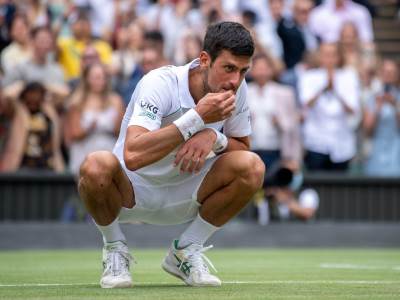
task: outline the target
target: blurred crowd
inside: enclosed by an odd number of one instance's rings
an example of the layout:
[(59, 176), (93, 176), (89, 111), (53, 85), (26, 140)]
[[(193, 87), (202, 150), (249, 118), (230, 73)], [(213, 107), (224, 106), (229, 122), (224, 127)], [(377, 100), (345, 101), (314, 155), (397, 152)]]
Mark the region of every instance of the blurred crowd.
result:
[(252, 150), (256, 152), (271, 166), (278, 162), (295, 173), (299, 170), (356, 172), (376, 176), (400, 176), (400, 100), (399, 67), (396, 61), (381, 58), (377, 55), (371, 20), (376, 10), (368, 1), (336, 0), (315, 1), (311, 0), (24, 0), (0, 0), (0, 37), (1, 71), (0, 110), (0, 172), (23, 170), (70, 172), (77, 174), (81, 162), (88, 153), (98, 150), (111, 150), (116, 140), (125, 108), (138, 81), (151, 70), (169, 64), (182, 65), (196, 58), (202, 49), (202, 41), (207, 25), (216, 21), (228, 20), (242, 22), (252, 33), (257, 46), (251, 69), (247, 75), (249, 104), (252, 116)]

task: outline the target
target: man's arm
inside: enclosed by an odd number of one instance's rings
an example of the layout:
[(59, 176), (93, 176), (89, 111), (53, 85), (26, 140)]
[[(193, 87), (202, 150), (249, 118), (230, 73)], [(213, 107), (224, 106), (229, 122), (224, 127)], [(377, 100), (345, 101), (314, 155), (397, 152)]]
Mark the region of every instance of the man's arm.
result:
[[(181, 131), (175, 123), (168, 126), (157, 130), (151, 131), (141, 126), (132, 125), (128, 127), (125, 140), (124, 155), (124, 160), (128, 169), (132, 170), (136, 170), (151, 164), (163, 158), (178, 146), (185, 140)], [(229, 117), (235, 108), (235, 95), (230, 91), (222, 93), (210, 93), (201, 99), (194, 109), (196, 112), (206, 124), (220, 121)], [(194, 137), (198, 134), (203, 131), (199, 131)], [(186, 114), (180, 118), (185, 117)]]
[(134, 171), (160, 160), (168, 154), (184, 141), (183, 136), (175, 125), (170, 125), (159, 130), (151, 131), (143, 127), (134, 125), (128, 127), (125, 141), (124, 154), (124, 159), (126, 167), (130, 170)]
[(228, 145), (225, 151), (223, 152), (227, 152), (240, 150), (244, 150), (248, 151), (250, 148), (250, 138), (247, 136), (243, 137), (229, 137), (228, 140)]

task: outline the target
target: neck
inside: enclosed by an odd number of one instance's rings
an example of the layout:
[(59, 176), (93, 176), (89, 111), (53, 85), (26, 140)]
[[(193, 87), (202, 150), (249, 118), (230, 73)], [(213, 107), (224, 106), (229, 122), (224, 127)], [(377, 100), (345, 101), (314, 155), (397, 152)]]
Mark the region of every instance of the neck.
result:
[(43, 65), (45, 64), (47, 60), (46, 57), (42, 57), (42, 56), (35, 55), (34, 57), (34, 61), (38, 64)]
[(89, 91), (88, 93), (88, 97), (101, 97), (103, 96), (103, 92)]
[(195, 103), (197, 104), (200, 99), (204, 97), (206, 93), (204, 85), (205, 76), (200, 67), (199, 66), (195, 68), (190, 70), (189, 71), (189, 89), (190, 93), (193, 98)]

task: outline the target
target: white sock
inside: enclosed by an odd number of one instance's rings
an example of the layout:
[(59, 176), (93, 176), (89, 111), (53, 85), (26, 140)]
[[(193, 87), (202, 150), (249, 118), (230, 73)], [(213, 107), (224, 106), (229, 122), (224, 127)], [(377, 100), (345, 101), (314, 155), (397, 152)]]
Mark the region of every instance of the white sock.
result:
[(211, 224), (206, 221), (198, 214), (197, 216), (189, 226), (182, 234), (179, 239), (178, 247), (184, 247), (192, 243), (202, 245), (210, 238), (212, 234), (216, 232), (220, 227), (217, 227)]
[(117, 217), (113, 222), (108, 225), (104, 226), (99, 225), (95, 222), (96, 225), (100, 231), (102, 233), (103, 237), (104, 244), (111, 243), (118, 241), (122, 241), (122, 242), (126, 243), (126, 239), (125, 236), (121, 230)]

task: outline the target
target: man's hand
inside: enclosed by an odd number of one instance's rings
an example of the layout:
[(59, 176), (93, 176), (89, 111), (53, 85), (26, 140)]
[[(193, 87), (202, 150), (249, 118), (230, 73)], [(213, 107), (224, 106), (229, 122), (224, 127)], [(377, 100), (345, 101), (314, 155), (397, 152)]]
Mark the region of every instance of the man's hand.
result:
[(207, 156), (211, 151), (216, 139), (216, 133), (212, 129), (206, 128), (196, 134), (191, 138), (184, 143), (178, 151), (174, 163), (175, 167), (181, 163), (180, 168), (181, 172), (196, 173), (200, 171), (204, 164)]
[(212, 123), (224, 120), (231, 116), (235, 109), (235, 95), (233, 91), (229, 90), (221, 93), (209, 93), (205, 95), (202, 99), (200, 99), (195, 108), (197, 112), (201, 117), (205, 123)]

